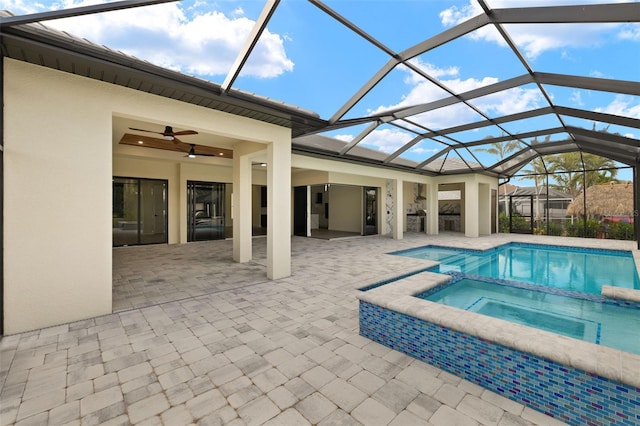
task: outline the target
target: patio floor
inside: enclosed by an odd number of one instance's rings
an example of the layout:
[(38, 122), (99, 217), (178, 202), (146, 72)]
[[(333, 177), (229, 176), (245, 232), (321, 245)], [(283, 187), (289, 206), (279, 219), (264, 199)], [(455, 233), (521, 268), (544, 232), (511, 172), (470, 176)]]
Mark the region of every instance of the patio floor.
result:
[(502, 235), (474, 239), (455, 234), (433, 236), (406, 234), (403, 240), (369, 237), (333, 241), (293, 237), (292, 277), (274, 281), (265, 279), (266, 238), (254, 238), (254, 261), (248, 264), (231, 263), (231, 241), (126, 248), (114, 250), (114, 310), (114, 314), (2, 338), (0, 342), (0, 424), (111, 424), (180, 425), (184, 424), (363, 425), (552, 425), (561, 423), (464, 380), (359, 336), (356, 289), (381, 277), (421, 266), (419, 260), (385, 254), (391, 251), (433, 243), (482, 248), (513, 239), (555, 243), (633, 249), (635, 242), (625, 242)]

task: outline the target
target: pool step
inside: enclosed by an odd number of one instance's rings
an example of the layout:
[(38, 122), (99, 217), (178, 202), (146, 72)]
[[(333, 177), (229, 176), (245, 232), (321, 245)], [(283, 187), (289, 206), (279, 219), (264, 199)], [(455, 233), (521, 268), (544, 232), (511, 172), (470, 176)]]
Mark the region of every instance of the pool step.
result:
[[(461, 272), (474, 273), (483, 266), (491, 263), (492, 259), (491, 256), (476, 256), (470, 257), (469, 255), (460, 253), (460, 254), (451, 255), (441, 260), (441, 267), (443, 266), (449, 269), (461, 270)], [(464, 268), (464, 270), (460, 269)]]

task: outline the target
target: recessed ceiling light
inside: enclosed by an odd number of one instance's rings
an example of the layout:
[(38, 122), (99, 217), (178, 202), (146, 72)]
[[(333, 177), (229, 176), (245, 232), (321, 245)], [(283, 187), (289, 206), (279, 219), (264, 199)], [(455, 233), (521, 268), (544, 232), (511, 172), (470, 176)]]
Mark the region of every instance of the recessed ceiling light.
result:
[(141, 140), (140, 139), (137, 143), (142, 145), (143, 144), (145, 143)]
[(219, 155), (222, 156), (225, 154), (221, 152), (220, 151)]
[(265, 163), (261, 163), (260, 166), (265, 167), (268, 165)]

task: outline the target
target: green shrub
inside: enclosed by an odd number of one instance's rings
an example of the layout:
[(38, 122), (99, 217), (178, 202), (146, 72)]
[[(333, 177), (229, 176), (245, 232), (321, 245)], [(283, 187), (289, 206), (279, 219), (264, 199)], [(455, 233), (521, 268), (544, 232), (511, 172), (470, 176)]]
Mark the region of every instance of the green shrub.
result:
[(618, 222), (619, 223), (612, 223), (608, 224), (608, 229), (607, 238), (611, 239), (624, 240), (634, 240), (634, 233), (633, 224), (622, 223)]
[(584, 221), (580, 219), (573, 223), (566, 223), (565, 228), (568, 236), (573, 237), (581, 237), (596, 238), (598, 235), (601, 227), (599, 222), (595, 219), (588, 219), (586, 223), (587, 227), (585, 236)]
[(500, 233), (508, 233), (510, 232), (509, 225), (509, 217), (504, 213), (500, 213), (498, 219), (498, 229)]
[(556, 236), (560, 236), (564, 233), (564, 228), (561, 223), (551, 222), (548, 225), (548, 235)]
[[(511, 219), (511, 231), (514, 232), (529, 232), (531, 229), (531, 223), (524, 218), (525, 217), (513, 215)], [(507, 221), (507, 228), (509, 224)]]

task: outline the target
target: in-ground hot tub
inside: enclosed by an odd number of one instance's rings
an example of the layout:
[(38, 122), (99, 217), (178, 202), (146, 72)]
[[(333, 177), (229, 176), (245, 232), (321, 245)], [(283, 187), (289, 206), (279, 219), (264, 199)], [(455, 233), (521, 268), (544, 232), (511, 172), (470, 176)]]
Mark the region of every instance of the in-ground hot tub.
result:
[(571, 424), (640, 425), (640, 355), (615, 349), (433, 302), (413, 297), (452, 279), (448, 276), (429, 272), (420, 272), (380, 286), (370, 285), (369, 290), (360, 293), (360, 334), (377, 342), (429, 363), (511, 399)]

